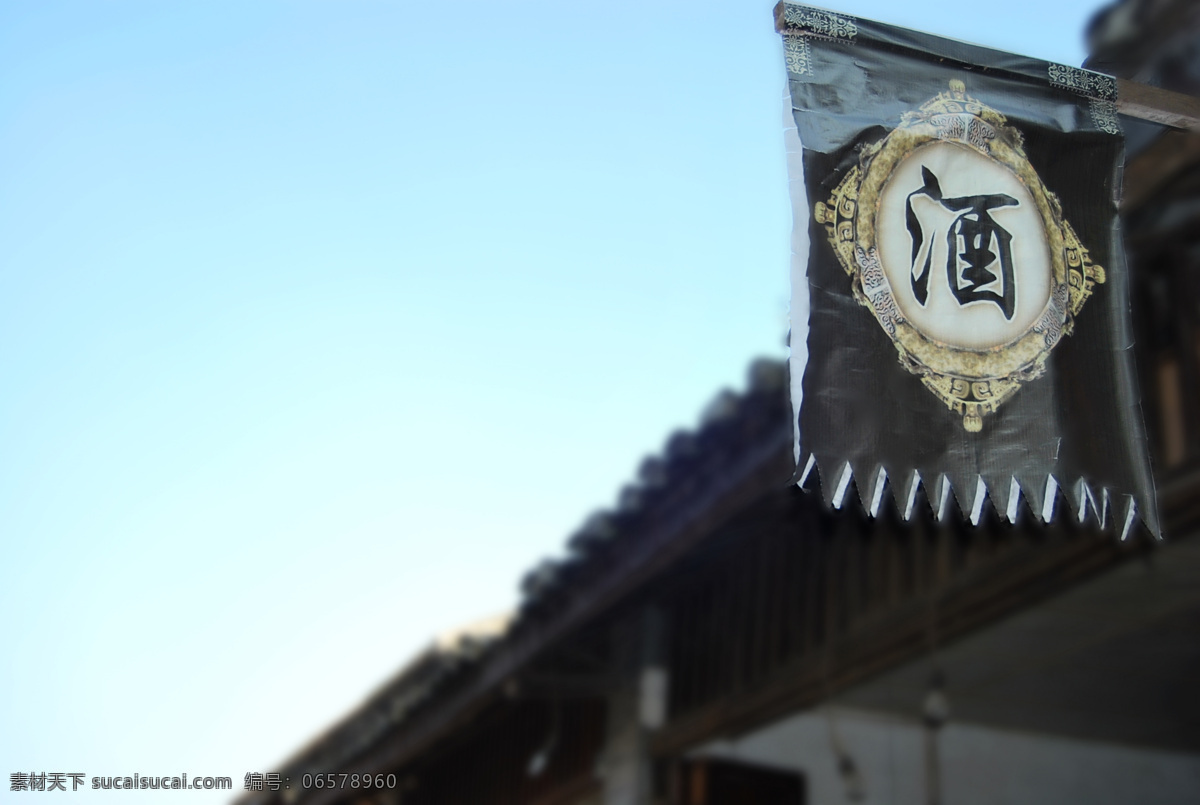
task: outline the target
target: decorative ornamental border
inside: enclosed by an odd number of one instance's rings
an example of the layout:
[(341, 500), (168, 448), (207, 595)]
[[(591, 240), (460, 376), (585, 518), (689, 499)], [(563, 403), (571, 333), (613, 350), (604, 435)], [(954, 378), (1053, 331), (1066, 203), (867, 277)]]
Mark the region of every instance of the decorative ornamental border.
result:
[(853, 16), (838, 14), (796, 4), (785, 3), (783, 19), (788, 28), (796, 30), (790, 32), (833, 40), (851, 43), (856, 39), (858, 32), (858, 20)]
[(786, 66), (789, 73), (798, 76), (814, 76), (810, 47), (806, 36), (800, 35), (785, 34), (784, 41)]
[(1117, 101), (1117, 83), (1115, 77), (1079, 68), (1052, 63), (1048, 64), (1048, 77), (1050, 84), (1076, 92), (1090, 98), (1113, 102)]
[(1118, 108), (1114, 102), (1092, 98), (1090, 102), (1090, 110), (1093, 121), (1100, 130), (1113, 135), (1120, 135), (1122, 131), (1118, 116)]

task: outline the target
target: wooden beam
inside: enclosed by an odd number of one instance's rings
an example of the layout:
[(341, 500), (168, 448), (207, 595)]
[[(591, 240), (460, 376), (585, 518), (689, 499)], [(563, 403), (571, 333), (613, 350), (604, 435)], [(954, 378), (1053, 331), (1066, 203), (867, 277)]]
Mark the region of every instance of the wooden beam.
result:
[[(1084, 534), (1048, 549), (1031, 542), (989, 566), (961, 574), (949, 584), (866, 619), (811, 654), (779, 668), (768, 678), (741, 691), (731, 691), (677, 718), (651, 738), (651, 749), (657, 757), (671, 757), (718, 738), (736, 737), (795, 712), (805, 710), (849, 688), (929, 652), (930, 611), (936, 612), (937, 632), (941, 641), (957, 638), (1057, 594), (1134, 554), (1140, 548), (1132, 542), (1094, 541)], [(931, 599), (938, 604), (931, 609)]]
[(1200, 133), (1200, 99), (1179, 93), (1124, 79), (1117, 78), (1118, 92), (1117, 109), (1121, 114), (1172, 127)]
[(782, 33), (786, 31), (788, 27), (785, 17), (785, 2), (781, 0), (773, 7), (773, 14), (775, 25), (776, 32)]

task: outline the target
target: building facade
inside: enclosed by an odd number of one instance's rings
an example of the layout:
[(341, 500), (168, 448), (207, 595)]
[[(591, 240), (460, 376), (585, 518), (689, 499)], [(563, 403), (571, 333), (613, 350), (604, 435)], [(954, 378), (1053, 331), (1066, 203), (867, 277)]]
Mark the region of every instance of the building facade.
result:
[[(291, 786), (246, 793), (243, 805), (403, 803), (407, 805), (799, 805), (803, 803), (1179, 803), (1200, 801), (1200, 463), (1200, 137), (1123, 119), (1129, 140), (1123, 213), (1133, 281), (1138, 366), (1167, 542), (1138, 537), (1122, 543), (1063, 512), (1048, 528), (1028, 517), (1013, 527), (989, 511), (978, 529), (924, 515), (906, 523), (889, 507), (872, 519), (853, 506), (835, 512), (793, 486), (792, 421), (785, 367), (765, 360), (752, 365), (745, 391), (717, 395), (694, 432), (674, 434), (621, 493), (616, 509), (591, 516), (569, 540), (565, 558), (537, 566), (522, 581), (522, 604), (511, 620), (465, 631), (432, 647), (347, 718), (277, 770)], [(1200, 96), (1200, 7), (1190, 0), (1136, 0), (1115, 3), (1092, 22), (1090, 67), (1173, 90)], [(367, 774), (384, 785), (366, 788), (300, 786), (304, 774)]]

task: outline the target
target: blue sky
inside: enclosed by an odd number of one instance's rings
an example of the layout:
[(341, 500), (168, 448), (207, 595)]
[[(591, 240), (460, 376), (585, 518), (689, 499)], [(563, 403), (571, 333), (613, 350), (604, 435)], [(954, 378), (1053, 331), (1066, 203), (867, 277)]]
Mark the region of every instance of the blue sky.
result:
[[(513, 606), (519, 574), (559, 546), (591, 510), (608, 505), (639, 463), (723, 387), (740, 387), (750, 358), (785, 355), (790, 214), (781, 127), (782, 55), (767, 2), (467, 4), (388, 2), (15, 2), (0, 7), (0, 531), (5, 580), (0, 585), (0, 769), (6, 782), (12, 771), (233, 776), (269, 769), (357, 702), (439, 631)], [(1082, 61), (1081, 31), (1096, 2), (1012, 0), (1004, 5), (855, 2), (838, 10), (1075, 65)], [(226, 799), (187, 791), (189, 802)], [(88, 800), (126, 801), (89, 790)]]

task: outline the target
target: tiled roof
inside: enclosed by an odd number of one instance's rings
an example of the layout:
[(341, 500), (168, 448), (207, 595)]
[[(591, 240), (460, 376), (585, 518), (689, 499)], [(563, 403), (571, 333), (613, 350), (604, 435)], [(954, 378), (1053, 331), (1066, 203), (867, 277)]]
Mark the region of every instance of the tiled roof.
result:
[[(557, 618), (556, 600), (588, 594), (589, 583), (607, 572), (608, 556), (639, 539), (648, 522), (683, 507), (693, 512), (703, 509), (707, 490), (733, 458), (749, 444), (767, 442), (775, 452), (787, 449), (791, 433), (786, 364), (762, 358), (750, 364), (745, 392), (721, 391), (705, 406), (697, 430), (675, 432), (668, 438), (661, 453), (643, 459), (634, 480), (619, 491), (614, 508), (590, 514), (567, 540), (563, 556), (538, 562), (520, 580), (521, 603), (513, 617), (494, 621), (485, 628), (469, 628), (446, 635), (420, 654), (356, 710), (284, 764), (280, 773), (295, 778), (305, 773), (349, 768), (351, 762), (400, 732), (418, 710), (438, 706), (441, 695), (465, 675), (487, 664), (489, 657), (508, 642)], [(269, 792), (247, 794), (239, 801), (246, 804), (290, 800)], [(784, 485), (789, 478), (782, 474), (777, 481)]]

